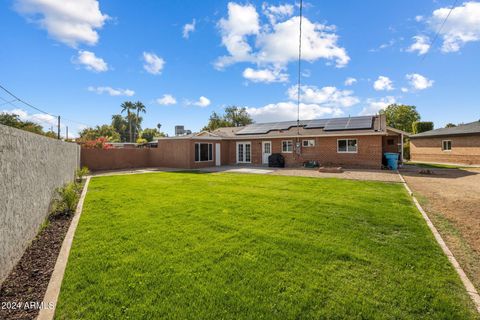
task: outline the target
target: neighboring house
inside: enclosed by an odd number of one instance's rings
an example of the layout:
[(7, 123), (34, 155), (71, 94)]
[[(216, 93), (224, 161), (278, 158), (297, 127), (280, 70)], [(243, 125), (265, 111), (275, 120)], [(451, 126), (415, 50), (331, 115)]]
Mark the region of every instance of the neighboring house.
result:
[(267, 165), (269, 156), (273, 153), (281, 153), (284, 157), (287, 166), (298, 166), (309, 160), (319, 161), (321, 165), (338, 165), (343, 166), (381, 168), (383, 152), (399, 152), (403, 159), (403, 136), (408, 134), (402, 131), (391, 128), (386, 125), (386, 119), (384, 115), (310, 120), (301, 120), (299, 127), (295, 121), (268, 123), (257, 123), (243, 127), (234, 127), (220, 128), (212, 132), (203, 132), (182, 136), (158, 139), (158, 147), (161, 151), (161, 159), (156, 159), (166, 166), (188, 168), (194, 168), (224, 165)]
[(460, 125), (456, 127), (436, 129), (411, 136), (410, 149), (411, 157), (411, 161), (445, 163), (466, 164), (480, 164), (480, 121), (476, 121), (471, 123)]

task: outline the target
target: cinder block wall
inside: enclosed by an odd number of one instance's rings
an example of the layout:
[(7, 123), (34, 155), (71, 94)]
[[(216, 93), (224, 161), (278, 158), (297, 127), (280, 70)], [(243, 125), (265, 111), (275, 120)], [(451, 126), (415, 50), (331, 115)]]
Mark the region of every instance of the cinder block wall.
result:
[(78, 145), (60, 141), (24, 131), (0, 125), (0, 284), (21, 257), (25, 249), (36, 235), (40, 226), (48, 215), (49, 205), (56, 188), (74, 180), (74, 171), (79, 167), (80, 155), (80, 149)]
[[(411, 160), (416, 161), (447, 163), (453, 163), (473, 165), (480, 164), (480, 135), (470, 135), (468, 136), (456, 136), (421, 138), (415, 138), (410, 140), (410, 148)], [(452, 141), (452, 147), (451, 151), (442, 151), (442, 140), (448, 140)]]

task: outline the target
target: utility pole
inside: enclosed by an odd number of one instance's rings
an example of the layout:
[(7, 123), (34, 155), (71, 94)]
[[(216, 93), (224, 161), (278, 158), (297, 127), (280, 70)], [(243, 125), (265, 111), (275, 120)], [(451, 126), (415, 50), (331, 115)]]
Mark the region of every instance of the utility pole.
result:
[(57, 131), (57, 139), (60, 140), (60, 116), (58, 116), (58, 120), (57, 129), (58, 133)]
[(66, 140), (68, 140), (68, 126), (66, 126)]

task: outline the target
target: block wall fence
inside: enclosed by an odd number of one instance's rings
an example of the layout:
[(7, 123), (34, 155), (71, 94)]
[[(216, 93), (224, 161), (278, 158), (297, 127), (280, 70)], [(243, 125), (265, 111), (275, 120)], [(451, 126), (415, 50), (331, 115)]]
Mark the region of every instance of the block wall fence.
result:
[(21, 257), (23, 253), (37, 233), (41, 225), (45, 220), (48, 214), (50, 204), (56, 188), (74, 180), (74, 171), (79, 167), (80, 155), (80, 147), (73, 143), (65, 142), (9, 127), (0, 125), (0, 283), (2, 282)]

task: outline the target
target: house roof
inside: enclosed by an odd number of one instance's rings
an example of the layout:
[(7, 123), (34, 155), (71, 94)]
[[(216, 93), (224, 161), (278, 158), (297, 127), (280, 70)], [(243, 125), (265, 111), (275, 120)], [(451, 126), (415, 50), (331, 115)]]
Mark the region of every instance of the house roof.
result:
[(287, 138), (329, 136), (348, 136), (371, 135), (387, 135), (391, 133), (409, 135), (408, 133), (395, 129), (391, 128), (386, 125), (386, 119), (384, 115), (376, 115), (374, 116), (368, 116), (304, 120), (300, 121), (300, 125), (298, 128), (296, 121), (291, 121), (264, 123), (256, 123), (251, 125), (238, 127), (225, 127), (219, 128), (211, 132), (204, 131), (187, 135), (161, 138), (162, 139), (187, 139), (210, 140), (220, 140), (224, 139), (233, 140), (240, 140), (274, 138)]
[(429, 137), (442, 136), (457, 135), (480, 134), (480, 120), (476, 121), (470, 123), (459, 125), (455, 127), (447, 128), (441, 128), (424, 132), (417, 134), (411, 136), (410, 138), (418, 138)]
[(384, 117), (374, 116), (363, 116), (359, 117), (336, 118), (307, 120), (300, 121), (300, 125), (298, 128), (296, 121), (291, 121), (264, 123), (257, 123), (242, 127), (228, 127), (215, 129), (212, 133), (222, 138), (239, 139), (274, 138), (281, 138), (303, 136), (307, 137), (312, 136), (366, 135), (377, 134), (386, 134), (386, 122)]

